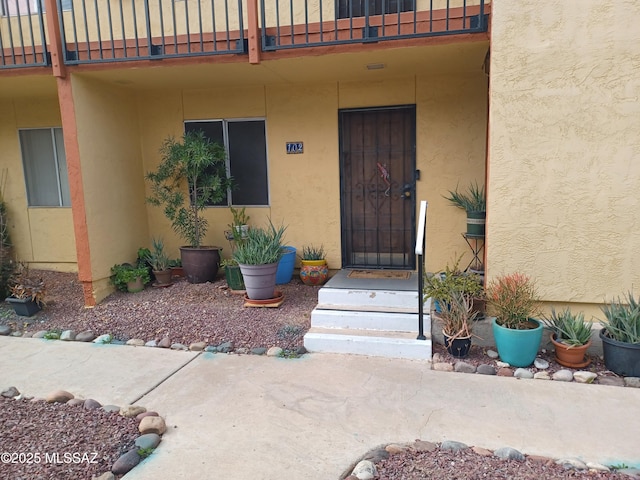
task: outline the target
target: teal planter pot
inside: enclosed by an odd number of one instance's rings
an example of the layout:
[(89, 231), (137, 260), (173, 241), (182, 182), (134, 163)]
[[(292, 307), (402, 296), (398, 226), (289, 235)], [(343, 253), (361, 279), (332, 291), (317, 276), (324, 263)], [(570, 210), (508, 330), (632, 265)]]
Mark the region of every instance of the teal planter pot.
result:
[(537, 319), (529, 319), (538, 325), (536, 329), (521, 330), (505, 328), (499, 325), (494, 317), (492, 322), (494, 338), (501, 361), (506, 362), (515, 367), (526, 367), (532, 364), (536, 357), (539, 349), (543, 331), (543, 324)]

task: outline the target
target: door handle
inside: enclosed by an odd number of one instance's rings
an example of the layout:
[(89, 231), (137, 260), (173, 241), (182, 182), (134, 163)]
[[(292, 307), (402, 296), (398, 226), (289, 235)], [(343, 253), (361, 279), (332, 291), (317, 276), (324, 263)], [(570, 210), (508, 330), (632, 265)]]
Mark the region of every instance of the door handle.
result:
[(403, 190), (403, 195), (405, 199), (410, 199), (412, 196), (412, 192), (413, 188), (411, 184), (405, 184)]

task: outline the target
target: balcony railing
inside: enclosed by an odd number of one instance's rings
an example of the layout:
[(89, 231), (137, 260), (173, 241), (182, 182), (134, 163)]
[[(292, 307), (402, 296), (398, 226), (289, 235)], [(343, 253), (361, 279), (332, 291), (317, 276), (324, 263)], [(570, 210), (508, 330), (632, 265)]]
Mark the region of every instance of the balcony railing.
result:
[(482, 32), (487, 30), (487, 23), (484, 10), (485, 0), (276, 0), (275, 4), (271, 1), (260, 0), (262, 15), (262, 47), (264, 51), (305, 47), (312, 47), (338, 44), (361, 43), (432, 36)]
[(42, 9), (35, 9), (32, 2), (25, 0), (0, 0), (0, 69), (9, 68), (15, 68), (47, 65), (49, 61), (45, 32), (44, 17)]
[(73, 0), (70, 10), (61, 12), (62, 40), (65, 47), (65, 63), (72, 64), (124, 61), (173, 57), (241, 53), (245, 51), (242, 0), (200, 0), (195, 2), (187, 0), (133, 0), (129, 3), (122, 0)]
[[(271, 51), (285, 49), (355, 43), (367, 43), (420, 37), (482, 32), (486, 30), (485, 0), (56, 0), (63, 59), (66, 65), (158, 59), (178, 57), (247, 53), (249, 34), (244, 25), (259, 27), (259, 33), (252, 36), (252, 50)], [(0, 69), (50, 64), (46, 38), (56, 38), (48, 33), (43, 0), (0, 0)], [(54, 20), (48, 26), (57, 25)]]

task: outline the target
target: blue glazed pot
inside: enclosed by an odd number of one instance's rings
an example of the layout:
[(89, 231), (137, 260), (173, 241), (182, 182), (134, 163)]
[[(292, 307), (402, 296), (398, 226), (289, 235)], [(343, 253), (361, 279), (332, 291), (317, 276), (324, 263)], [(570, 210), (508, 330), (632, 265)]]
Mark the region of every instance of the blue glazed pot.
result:
[(539, 325), (534, 329), (523, 330), (511, 329), (500, 326), (494, 317), (492, 322), (494, 338), (501, 361), (506, 362), (515, 367), (526, 367), (532, 364), (536, 357), (539, 349), (543, 331), (543, 325), (539, 320), (533, 319), (529, 320)]
[(292, 279), (294, 269), (296, 254), (296, 248), (291, 246), (283, 246), (282, 249), (283, 253), (279, 262), (278, 267), (276, 274), (276, 284), (284, 284), (289, 283)]

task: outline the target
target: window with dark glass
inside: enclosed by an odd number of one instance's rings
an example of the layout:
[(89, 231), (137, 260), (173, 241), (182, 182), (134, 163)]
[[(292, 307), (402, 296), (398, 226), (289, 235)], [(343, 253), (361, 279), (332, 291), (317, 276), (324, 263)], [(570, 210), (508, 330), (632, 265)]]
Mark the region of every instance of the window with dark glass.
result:
[(192, 121), (185, 123), (185, 132), (200, 130), (204, 132), (206, 137), (213, 141), (223, 144), (227, 153), (227, 170), (233, 178), (233, 188), (227, 193), (227, 197), (219, 205), (246, 206), (266, 206), (269, 202), (265, 121), (261, 119), (241, 120)]

